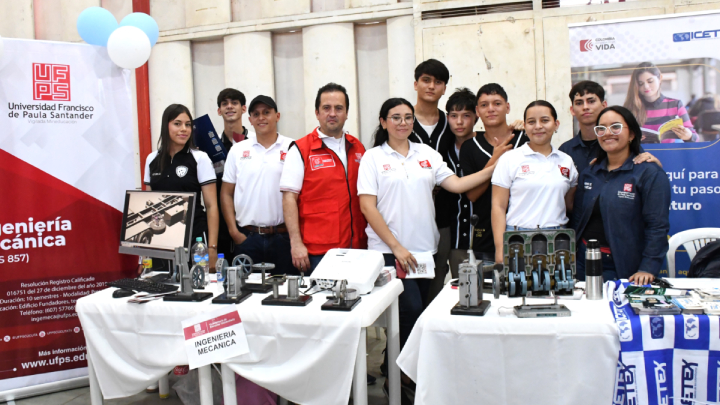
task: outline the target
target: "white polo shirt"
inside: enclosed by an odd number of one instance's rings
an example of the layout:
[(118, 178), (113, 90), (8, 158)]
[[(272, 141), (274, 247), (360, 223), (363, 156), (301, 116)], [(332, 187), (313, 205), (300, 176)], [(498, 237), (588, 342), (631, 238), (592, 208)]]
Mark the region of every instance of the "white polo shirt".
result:
[[(358, 195), (377, 195), (377, 208), (395, 237), (403, 247), (412, 252), (429, 252), (436, 253), (439, 239), (439, 234), (435, 221), (435, 210), (433, 200), (433, 188), (455, 173), (447, 167), (440, 154), (427, 145), (409, 141), (409, 151), (406, 158), (386, 144), (367, 150), (360, 163), (358, 177)], [(387, 246), (368, 224), (366, 231), (368, 238), (368, 249), (392, 254), (391, 249)]]
[[(300, 193), (304, 178), (305, 166), (301, 155), (297, 147), (293, 147), (289, 152), (285, 162), (285, 167), (280, 182), (280, 191), (290, 191), (296, 193)], [(324, 145), (337, 154), (342, 163), (347, 175), (347, 154), (345, 148), (345, 136), (349, 132), (344, 132), (343, 136), (338, 139), (323, 134), (318, 127), (317, 132)]]
[(507, 152), (500, 157), (491, 180), (493, 184), (510, 190), (509, 205), (506, 220), (507, 225), (528, 228), (563, 226), (568, 222), (564, 197), (569, 190), (577, 185), (578, 174), (571, 157), (552, 146), (552, 151), (547, 157), (532, 150), (527, 142), (525, 145)]
[(249, 225), (256, 226), (275, 226), (284, 222), (282, 203), (282, 194), (279, 189), (279, 183), (287, 155), (292, 139), (278, 134), (276, 142), (267, 149), (257, 141), (257, 136), (250, 137), (238, 143), (230, 149), (224, 168), (222, 182), (235, 184), (233, 200), (236, 214), (236, 222), (241, 227)]

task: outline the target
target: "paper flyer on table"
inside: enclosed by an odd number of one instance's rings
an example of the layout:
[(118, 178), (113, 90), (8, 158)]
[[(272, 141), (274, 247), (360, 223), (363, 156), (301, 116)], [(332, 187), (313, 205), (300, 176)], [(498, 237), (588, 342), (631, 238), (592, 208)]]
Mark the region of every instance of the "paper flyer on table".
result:
[(418, 264), (417, 272), (409, 271), (405, 278), (410, 279), (419, 279), (424, 278), (431, 279), (435, 277), (434, 268), (435, 267), (434, 262), (433, 254), (430, 252), (411, 252)]
[(234, 305), (229, 305), (210, 312), (200, 314), (181, 322), (185, 338), (185, 345), (190, 369), (195, 369), (213, 363), (221, 362), (227, 359), (244, 354), (249, 352), (247, 339), (241, 319)]

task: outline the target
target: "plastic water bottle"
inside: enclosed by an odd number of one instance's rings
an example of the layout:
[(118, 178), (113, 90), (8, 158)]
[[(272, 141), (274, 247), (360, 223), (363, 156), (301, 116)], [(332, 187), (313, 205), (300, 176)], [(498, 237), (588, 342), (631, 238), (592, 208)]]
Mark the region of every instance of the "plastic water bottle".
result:
[(196, 243), (192, 246), (193, 264), (198, 264), (203, 267), (205, 275), (205, 280), (210, 280), (209, 265), (209, 257), (208, 250), (207, 246), (203, 243), (201, 237), (196, 237)]
[(216, 268), (217, 284), (223, 284), (226, 277), (228, 264), (224, 257), (224, 254), (218, 254), (218, 258), (216, 262)]

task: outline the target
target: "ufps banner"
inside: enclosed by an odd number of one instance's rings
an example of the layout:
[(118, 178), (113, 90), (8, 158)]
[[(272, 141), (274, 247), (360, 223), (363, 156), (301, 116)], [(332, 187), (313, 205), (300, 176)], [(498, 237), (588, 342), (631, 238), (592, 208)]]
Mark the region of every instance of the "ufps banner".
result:
[(5, 54), (0, 63), (0, 188), (0, 317), (0, 398), (12, 390), (87, 375), (84, 337), (75, 310), (75, 300), (103, 288), (106, 281), (121, 278), (123, 271), (137, 266), (137, 258), (118, 255), (119, 231), (124, 190), (134, 188), (134, 153), (129, 73), (115, 66), (108, 57), (105, 48), (81, 44), (4, 39)]
[[(720, 218), (717, 214), (720, 209), (720, 144), (717, 139), (720, 127), (720, 11), (698, 14), (678, 14), (665, 16), (574, 25), (570, 25), (570, 49), (573, 84), (583, 80), (592, 80), (604, 86), (607, 105), (621, 105), (631, 110), (641, 124), (643, 148), (660, 159), (670, 181), (673, 194), (670, 209), (670, 235), (689, 229), (704, 227), (720, 227)], [(676, 266), (678, 276), (683, 278), (689, 266), (689, 258), (684, 254), (678, 254)]]

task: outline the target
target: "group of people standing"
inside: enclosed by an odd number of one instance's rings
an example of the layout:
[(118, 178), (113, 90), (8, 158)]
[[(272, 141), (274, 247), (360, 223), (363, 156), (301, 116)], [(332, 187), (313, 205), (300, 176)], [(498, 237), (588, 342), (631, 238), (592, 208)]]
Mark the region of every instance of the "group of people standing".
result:
[[(272, 262), (280, 274), (310, 274), (330, 248), (372, 249), (384, 253), (386, 265), (396, 267), (399, 274), (416, 272), (422, 266), (417, 257), (434, 257), (435, 278), (405, 278), (399, 299), (401, 348), (419, 315), (442, 288), (449, 270), (454, 277), (471, 244), (477, 255), (487, 261), (502, 261), (502, 238), (504, 230), (571, 228), (576, 230), (578, 279), (584, 280), (584, 251), (587, 239), (600, 241), (606, 280), (624, 277), (641, 284), (651, 281), (658, 273), (668, 246), (670, 185), (659, 161), (639, 147), (644, 134), (632, 111), (620, 106), (607, 107), (603, 86), (589, 80), (575, 84), (570, 91), (571, 113), (579, 122), (580, 132), (558, 149), (551, 142), (560, 125), (555, 108), (545, 100), (534, 101), (524, 108), (523, 121), (507, 124), (510, 102), (504, 88), (495, 82), (482, 86), (476, 94), (465, 88), (456, 90), (448, 99), (444, 111), (438, 108), (450, 76), (445, 64), (431, 58), (415, 68), (416, 104), (401, 98), (390, 98), (381, 105), (371, 150), (343, 128), (349, 112), (349, 97), (344, 87), (331, 82), (318, 90), (314, 108), (319, 125), (309, 134), (295, 141), (276, 131), (281, 114), (273, 98), (259, 95), (246, 107), (245, 96), (236, 89), (225, 89), (218, 95), (218, 113), (224, 120), (223, 142), (229, 151), (223, 173), (217, 177), (206, 154), (193, 148), (192, 116), (185, 106), (171, 105), (164, 113), (158, 151), (148, 156), (144, 182), (154, 190), (202, 192), (204, 206), (195, 211), (195, 235), (206, 233), (212, 266), (219, 251), (229, 257), (243, 253), (258, 261)], [(242, 127), (241, 116), (247, 111), (254, 133)], [(471, 228), (471, 215), (478, 215), (480, 221)], [(472, 130), (480, 119), (485, 131)]]

